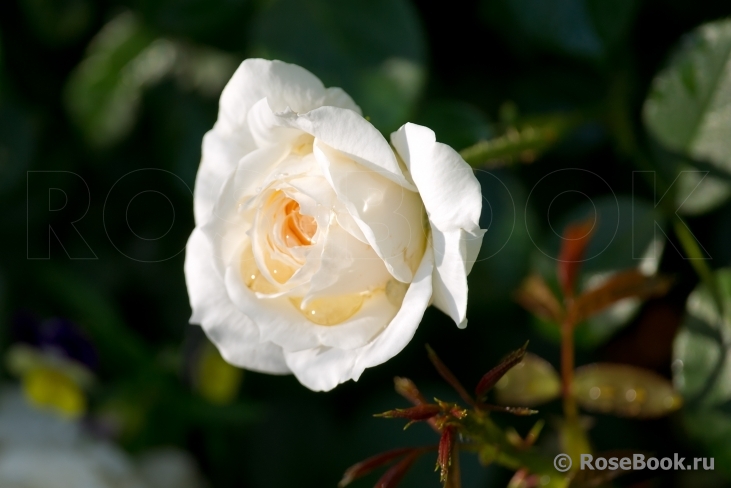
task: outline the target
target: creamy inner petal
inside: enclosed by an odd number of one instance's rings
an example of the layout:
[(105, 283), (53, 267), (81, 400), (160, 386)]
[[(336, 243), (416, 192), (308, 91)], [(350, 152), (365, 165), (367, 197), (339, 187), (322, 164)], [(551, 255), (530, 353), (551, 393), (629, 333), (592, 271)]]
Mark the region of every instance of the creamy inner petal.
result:
[(385, 292), (391, 277), (383, 261), (368, 244), (361, 241), (341, 227), (333, 206), (341, 205), (324, 176), (296, 175), (276, 180), (256, 198), (249, 199), (244, 207), (256, 207), (254, 223), (249, 232), (250, 244), (245, 246), (241, 258), (240, 274), (245, 285), (262, 299), (287, 296), (291, 304), (310, 322), (320, 325), (337, 325), (354, 316), (375, 293)]
[[(233, 179), (233, 187), (247, 190), (237, 198), (237, 221), (246, 214), (246, 229), (232, 225), (227, 226), (226, 234), (238, 242), (240, 282), (260, 300), (288, 304), (312, 324), (329, 326), (346, 323), (378, 295), (392, 306), (398, 307), (424, 251), (426, 239), (422, 221), (424, 210), (418, 195), (330, 150), (325, 165), (313, 139), (307, 134), (296, 135), (290, 127), (275, 143), (287, 145), (286, 154), (272, 153), (279, 161), (267, 167), (267, 176), (260, 177), (250, 165), (242, 164)], [(259, 112), (263, 124), (270, 113), (262, 103)], [(252, 175), (256, 176), (258, 186), (249, 182)]]

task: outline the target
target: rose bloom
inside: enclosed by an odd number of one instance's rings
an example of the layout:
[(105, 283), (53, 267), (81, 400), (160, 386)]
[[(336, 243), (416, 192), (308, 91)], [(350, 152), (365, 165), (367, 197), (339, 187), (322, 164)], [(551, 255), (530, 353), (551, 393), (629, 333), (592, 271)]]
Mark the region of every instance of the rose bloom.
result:
[(433, 130), (409, 123), (391, 135), (391, 145), (361, 114), (359, 106), (340, 88), (325, 88), (319, 79), (301, 67), (277, 61), (250, 59), (243, 62), (222, 92), (218, 120), (204, 138), (194, 196), (195, 228), (186, 247), (185, 273), (193, 314), (190, 322), (200, 324), (228, 362), (247, 369), (276, 374), (292, 373), (311, 390), (329, 390), (349, 379), (357, 380), (365, 368), (383, 363), (401, 351), (412, 338), (427, 306), (432, 303), (451, 317), (461, 328), (466, 325), (467, 277), (481, 245), (483, 231), (479, 227), (482, 199), (479, 184), (470, 168), (452, 148), (436, 142)]

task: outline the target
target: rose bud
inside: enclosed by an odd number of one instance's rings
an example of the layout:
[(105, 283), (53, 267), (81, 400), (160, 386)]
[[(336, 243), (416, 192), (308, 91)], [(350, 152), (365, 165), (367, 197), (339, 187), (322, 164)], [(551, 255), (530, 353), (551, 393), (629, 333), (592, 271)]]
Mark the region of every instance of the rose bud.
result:
[(397, 409), (374, 415), (375, 417), (394, 418), (404, 418), (413, 421), (420, 421), (427, 420), (441, 413), (442, 413), (442, 407), (435, 404), (423, 404), (404, 409)]

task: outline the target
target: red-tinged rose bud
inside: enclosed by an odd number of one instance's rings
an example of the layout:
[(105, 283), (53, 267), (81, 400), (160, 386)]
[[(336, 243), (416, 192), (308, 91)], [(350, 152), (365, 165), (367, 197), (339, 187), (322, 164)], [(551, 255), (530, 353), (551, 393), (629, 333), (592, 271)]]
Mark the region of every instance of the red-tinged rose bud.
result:
[(428, 403), (424, 397), (421, 394), (414, 383), (410, 379), (401, 377), (394, 377), (394, 383), (396, 392), (415, 405), (425, 404)]
[[(444, 402), (436, 398), (434, 399), (440, 407), (442, 411), (459, 420), (464, 419), (467, 415), (467, 410), (454, 403)], [(450, 419), (446, 419), (447, 421)]]
[(356, 479), (366, 475), (375, 469), (390, 463), (396, 459), (407, 454), (413, 453), (418, 450), (414, 448), (399, 448), (375, 455), (354, 465), (347, 469), (337, 487), (343, 488)]
[(374, 415), (377, 417), (394, 418), (405, 418), (414, 421), (420, 421), (427, 420), (443, 412), (442, 409), (439, 405), (433, 404), (424, 404), (404, 409), (397, 409)]
[(456, 428), (453, 426), (447, 426), (443, 429), (438, 448), (438, 452), (437, 465), (436, 469), (440, 469), (440, 479), (443, 484), (447, 480), (452, 459), (452, 452), (455, 440), (455, 432)]
[(456, 428), (454, 426), (448, 425), (443, 430), (438, 447), (438, 452), (437, 467), (441, 469), (441, 480), (444, 481), (449, 467), (451, 464), (451, 456), (454, 443), (454, 437)]
[[(419, 391), (414, 383), (410, 379), (401, 377), (394, 377), (395, 391), (415, 405), (422, 405), (428, 403), (426, 399)], [(434, 418), (426, 420), (427, 422), (433, 430), (439, 433), (440, 431), (435, 422)]]
[(450, 415), (451, 415), (457, 419), (461, 420), (465, 418), (467, 415), (467, 410), (464, 409), (459, 407), (455, 407), (449, 410)]
[(377, 482), (373, 488), (395, 488), (401, 481), (418, 457), (422, 454), (422, 450), (416, 450), (407, 456), (384, 473), (384, 474)]
[(486, 373), (479, 382), (475, 390), (478, 400), (482, 400), (488, 391), (493, 388), (498, 381), (512, 368), (521, 362), (525, 355), (528, 344), (528, 341), (521, 348), (511, 353), (496, 366)]

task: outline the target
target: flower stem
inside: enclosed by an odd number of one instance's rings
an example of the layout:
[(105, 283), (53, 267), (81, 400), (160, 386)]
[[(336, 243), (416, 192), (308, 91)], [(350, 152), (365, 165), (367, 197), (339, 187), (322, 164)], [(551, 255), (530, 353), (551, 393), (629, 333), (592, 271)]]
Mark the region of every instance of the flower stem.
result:
[(721, 293), (716, 278), (707, 262), (707, 258), (701, 250), (697, 241), (682, 218), (676, 214), (673, 224), (675, 233), (683, 248), (688, 260), (703, 283), (708, 287), (720, 314), (724, 314), (724, 305)]
[(483, 464), (495, 463), (509, 469), (514, 470), (524, 468), (534, 474), (548, 476), (547, 488), (564, 488), (568, 485), (569, 479), (566, 475), (559, 473), (555, 470), (551, 459), (540, 454), (533, 448), (522, 449), (515, 446), (508, 441), (504, 432), (484, 413), (470, 414), (462, 420), (461, 434), (472, 441), (461, 446), (466, 449), (476, 449)]
[(562, 387), (563, 404), (564, 414), (568, 420), (572, 421), (577, 418), (578, 411), (575, 399), (573, 393), (573, 383), (575, 363), (574, 352), (574, 324), (566, 318), (561, 325), (561, 365)]

